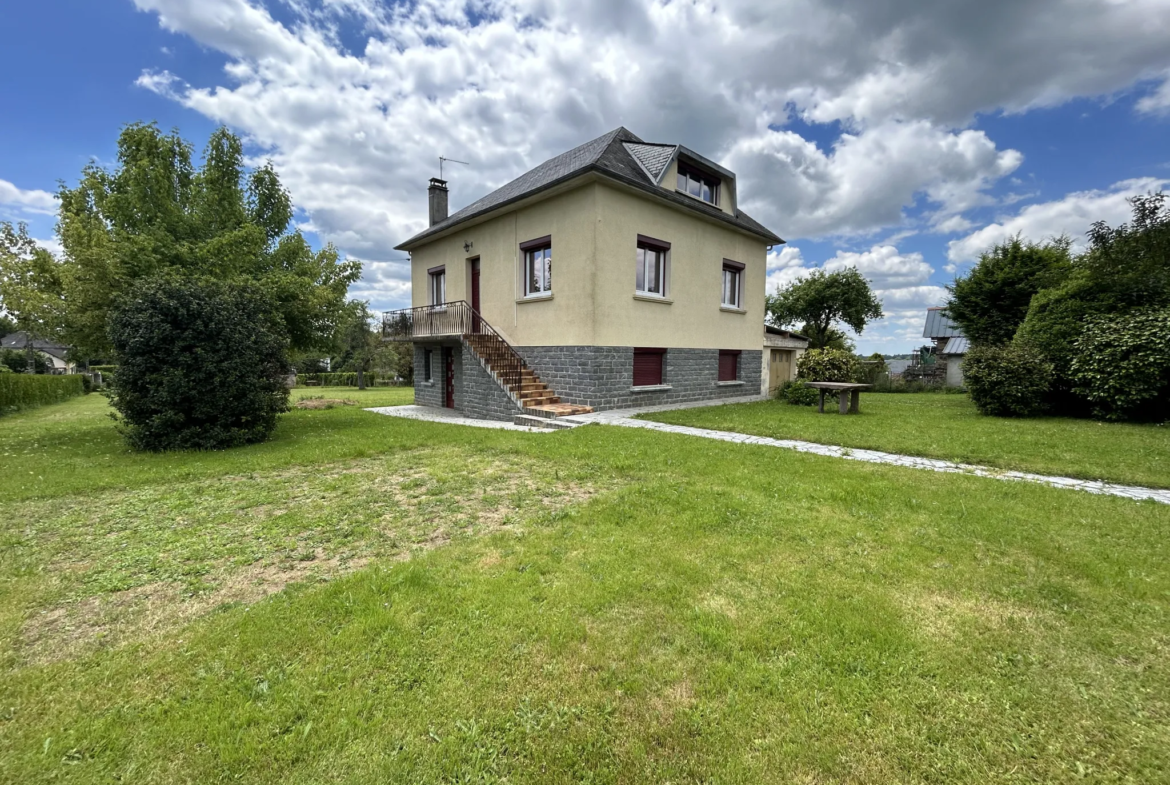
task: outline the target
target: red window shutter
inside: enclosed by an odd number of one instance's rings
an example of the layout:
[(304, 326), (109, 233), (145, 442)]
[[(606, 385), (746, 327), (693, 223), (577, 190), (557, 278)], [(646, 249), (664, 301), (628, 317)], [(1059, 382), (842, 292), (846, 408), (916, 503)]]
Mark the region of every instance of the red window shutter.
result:
[(636, 348), (634, 352), (633, 367), (633, 386), (642, 386), (661, 385), (663, 381), (662, 364), (665, 349), (640, 349)]
[(718, 380), (722, 382), (727, 381), (736, 381), (738, 378), (738, 363), (740, 352), (736, 351), (720, 351), (719, 356)]

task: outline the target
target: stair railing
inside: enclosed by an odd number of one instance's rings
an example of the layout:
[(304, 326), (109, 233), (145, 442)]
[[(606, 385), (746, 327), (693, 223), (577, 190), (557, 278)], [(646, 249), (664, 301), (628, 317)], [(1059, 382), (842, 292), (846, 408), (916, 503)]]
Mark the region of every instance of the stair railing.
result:
[(519, 394), (523, 378), (523, 372), (527, 367), (523, 359), (507, 341), (476, 311), (466, 301), (460, 300), (440, 304), (393, 311), (384, 313), (382, 329), (383, 341), (413, 341), (451, 337), (461, 337), (479, 356), (509, 391)]

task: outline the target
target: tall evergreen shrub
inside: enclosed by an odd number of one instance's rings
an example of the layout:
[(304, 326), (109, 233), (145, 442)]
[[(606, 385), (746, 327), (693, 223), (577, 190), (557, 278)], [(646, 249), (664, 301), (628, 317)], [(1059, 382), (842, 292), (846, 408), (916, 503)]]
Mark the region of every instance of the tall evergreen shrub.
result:
[(278, 414), (288, 410), (288, 390), (286, 384), (288, 339), (281, 320), (268, 299), (252, 288), (216, 282), (162, 277), (143, 284), (133, 296), (123, 298), (112, 313), (108, 332), (118, 366), (112, 382), (112, 403), (120, 415), (120, 427), (129, 444), (137, 450), (220, 449), (266, 440), (276, 426)]

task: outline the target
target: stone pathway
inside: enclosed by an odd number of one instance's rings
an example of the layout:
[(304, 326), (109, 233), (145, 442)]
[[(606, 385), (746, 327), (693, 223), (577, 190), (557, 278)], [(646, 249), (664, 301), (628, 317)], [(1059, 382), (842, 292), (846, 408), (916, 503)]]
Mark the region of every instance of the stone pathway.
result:
[(516, 425), (508, 422), (468, 418), (452, 410), (428, 406), (410, 405), (368, 408), (367, 411), (401, 418), (493, 429), (519, 431), (533, 433), (554, 433), (554, 430)]
[[(731, 432), (719, 431), (634, 419), (631, 415), (648, 412), (652, 409), (618, 410), (563, 418), (580, 424), (595, 423), (624, 427), (639, 428), (743, 444), (777, 447), (830, 457), (948, 473), (957, 473), (997, 479), (1030, 482), (1061, 488), (1079, 490), (1097, 494), (1118, 496), (1135, 500), (1151, 500), (1170, 505), (1170, 491), (1111, 483), (996, 469), (989, 467), (957, 463), (941, 460), (792, 440), (785, 440)], [(662, 406), (652, 410), (663, 410)]]
[[(711, 406), (711, 401), (677, 405), (667, 405), (608, 411), (558, 418), (563, 422), (581, 425), (593, 423), (621, 427), (638, 428), (736, 443), (784, 448), (823, 456), (947, 473), (957, 473), (1003, 480), (1023, 481), (1105, 495), (1170, 504), (1170, 491), (1111, 483), (996, 469), (989, 467), (861, 449), (855, 449), (795, 440), (776, 439), (732, 432), (719, 431), (634, 419), (634, 415), (678, 409)], [(423, 406), (409, 405), (366, 409), (372, 412), (409, 419), (533, 433), (557, 433), (552, 430), (515, 425), (511, 423), (466, 418), (453, 411)], [(724, 404), (761, 400), (758, 396), (717, 402)]]

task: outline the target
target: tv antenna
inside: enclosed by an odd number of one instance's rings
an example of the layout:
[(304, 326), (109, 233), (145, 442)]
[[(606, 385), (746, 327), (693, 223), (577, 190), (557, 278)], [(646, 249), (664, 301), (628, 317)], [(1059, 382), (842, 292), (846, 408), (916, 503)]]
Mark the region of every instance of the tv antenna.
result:
[(459, 160), (446, 158), (442, 156), (439, 157), (440, 167), (440, 180), (444, 179), (443, 178), (443, 166), (444, 162), (461, 164), (471, 166), (468, 162), (461, 161)]

